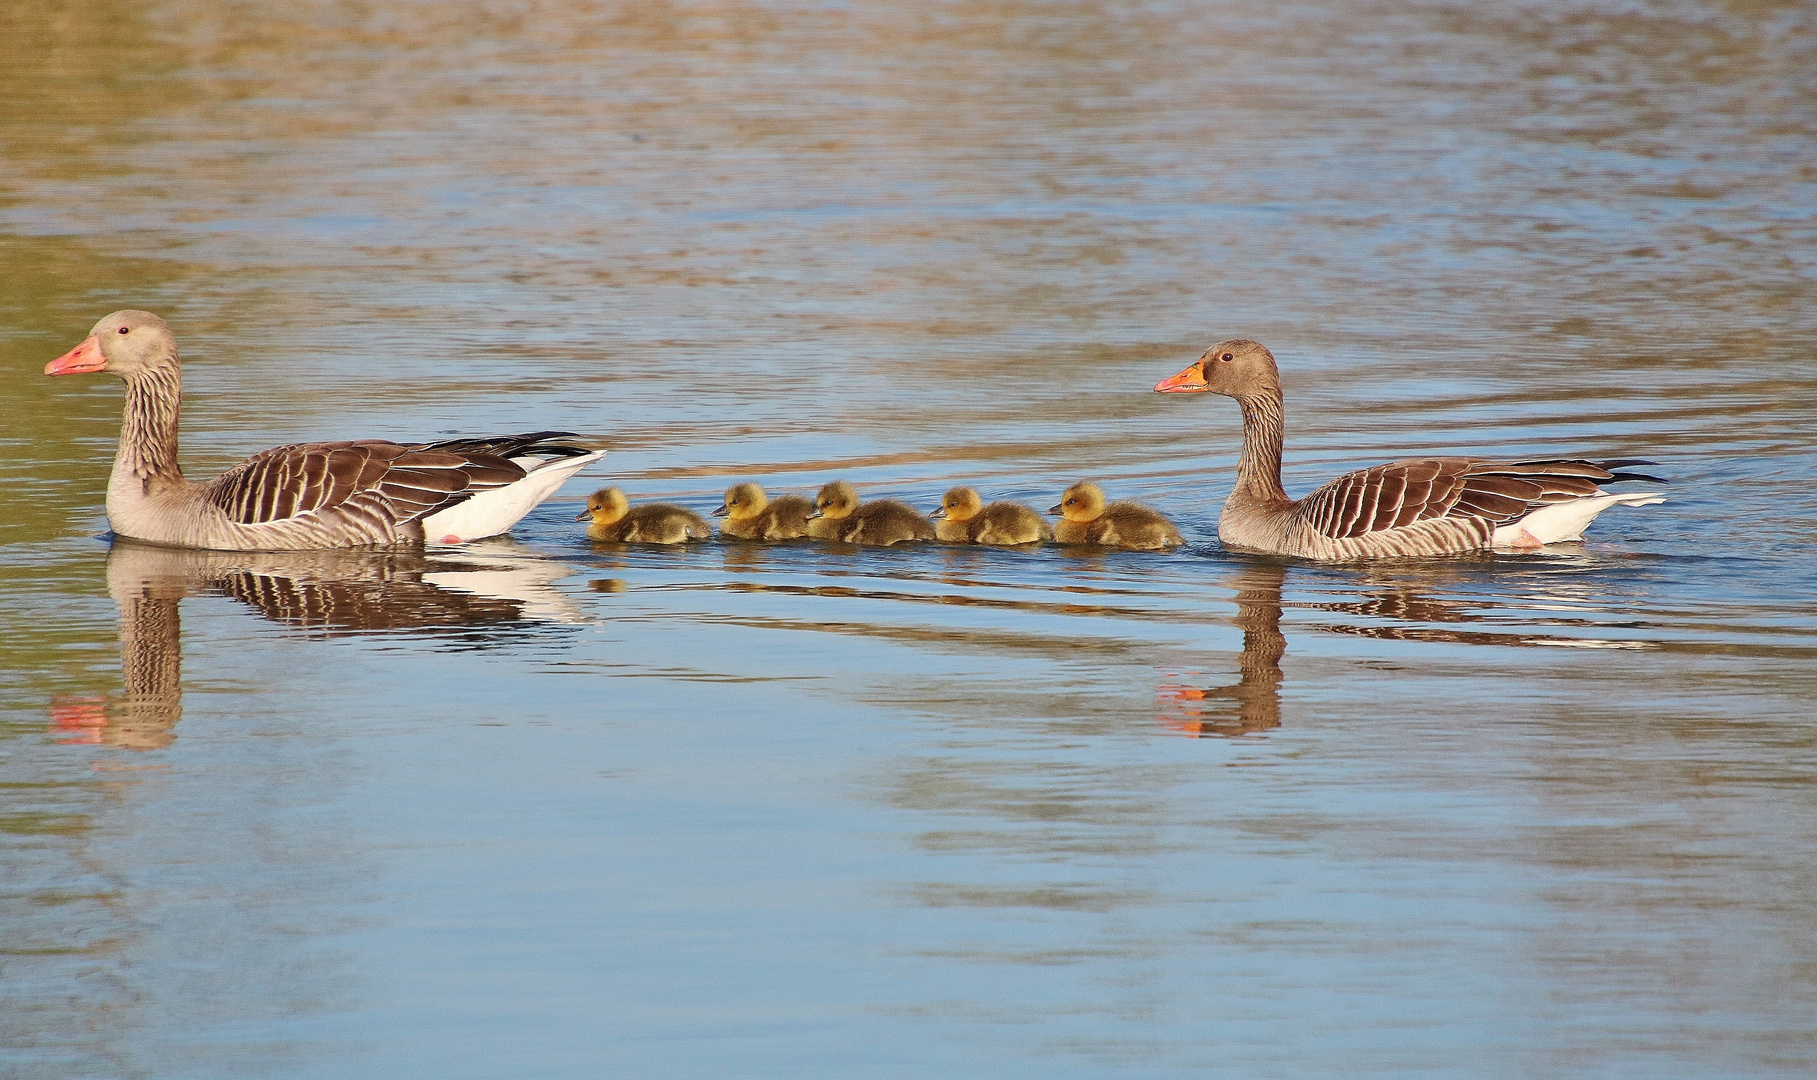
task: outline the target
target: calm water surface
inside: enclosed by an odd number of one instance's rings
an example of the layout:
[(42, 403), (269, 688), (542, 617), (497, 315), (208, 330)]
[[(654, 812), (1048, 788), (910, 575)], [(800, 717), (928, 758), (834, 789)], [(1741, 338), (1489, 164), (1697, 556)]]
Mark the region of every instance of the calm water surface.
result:
[[(9, 374), (0, 537), (0, 1073), (25, 1077), (1809, 1076), (1817, 1067), (1817, 505), (1810, 442), (1817, 415), (1817, 16), (1804, 2), (1638, 3), (296, 3), (285, 7), (92, 0), (14, 6), (0, 17), (0, 351)], [(121, 406), (117, 382), (38, 377), (104, 313), (131, 305), (166, 315), (186, 357), (185, 465), (200, 477), (280, 441), (562, 427), (612, 433), (617, 451), (504, 540), (429, 553), (228, 556), (107, 544), (100, 504)], [(1150, 393), (1215, 339), (1241, 334), (1271, 345), (1287, 380), (1290, 491), (1342, 469), (1426, 451), (1648, 457), (1673, 481), (1668, 505), (1607, 513), (1583, 543), (1532, 556), (1328, 568), (1231, 555), (1214, 539), (1240, 436), (1231, 402)], [(1192, 542), (1175, 555), (706, 545), (679, 552), (591, 546), (568, 519), (595, 483), (711, 508), (736, 475), (799, 491), (835, 476), (931, 507), (954, 481), (1045, 506), (1081, 475), (1174, 514)]]

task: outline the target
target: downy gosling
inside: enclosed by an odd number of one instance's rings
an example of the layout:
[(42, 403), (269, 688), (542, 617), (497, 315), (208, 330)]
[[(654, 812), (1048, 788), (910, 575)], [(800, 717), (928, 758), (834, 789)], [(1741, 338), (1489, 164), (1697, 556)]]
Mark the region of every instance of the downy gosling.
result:
[(618, 487), (608, 487), (595, 492), (588, 497), (586, 510), (574, 517), (576, 521), (592, 519), (586, 534), (595, 541), (630, 543), (678, 544), (693, 540), (711, 539), (712, 531), (708, 522), (694, 511), (676, 504), (654, 503), (631, 507), (625, 494)]
[(809, 535), (816, 539), (867, 545), (887, 546), (902, 542), (936, 539), (933, 522), (902, 502), (886, 499), (861, 503), (851, 483), (841, 480), (829, 483), (820, 490), (809, 523)]
[(938, 539), (946, 542), (1004, 546), (1036, 543), (1053, 539), (1053, 530), (1043, 518), (1031, 508), (1016, 502), (998, 501), (986, 506), (975, 488), (961, 486), (949, 490), (944, 497), (941, 506), (932, 512)]
[(1095, 545), (1144, 550), (1162, 550), (1181, 545), (1184, 541), (1176, 527), (1160, 513), (1140, 503), (1122, 501), (1106, 504), (1103, 492), (1094, 482), (1082, 481), (1065, 490), (1061, 503), (1047, 512), (1062, 518), (1055, 526), (1055, 542), (1065, 545)]

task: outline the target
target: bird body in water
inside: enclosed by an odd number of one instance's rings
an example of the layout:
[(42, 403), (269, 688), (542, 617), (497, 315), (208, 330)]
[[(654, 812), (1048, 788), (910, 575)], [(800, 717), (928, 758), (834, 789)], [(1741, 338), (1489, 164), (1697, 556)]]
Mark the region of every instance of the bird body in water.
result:
[(1184, 541), (1177, 529), (1165, 516), (1143, 504), (1127, 501), (1107, 503), (1100, 487), (1090, 481), (1081, 481), (1066, 489), (1059, 504), (1047, 512), (1062, 517), (1055, 527), (1055, 542), (1065, 545), (1094, 545), (1145, 550), (1163, 550), (1181, 545)]
[(1052, 539), (1054, 531), (1043, 518), (1031, 508), (1015, 502), (999, 501), (986, 505), (977, 491), (969, 487), (955, 487), (947, 492), (940, 507), (933, 512), (937, 538), (945, 542), (1001, 546), (1037, 543)]
[(712, 538), (711, 525), (696, 512), (677, 504), (653, 503), (631, 507), (624, 493), (618, 487), (608, 487), (595, 492), (588, 497), (587, 507), (575, 520), (592, 520), (586, 532), (591, 539), (604, 542), (675, 544)]
[(756, 482), (744, 481), (733, 485), (727, 490), (722, 506), (713, 512), (713, 516), (726, 518), (720, 525), (721, 536), (730, 538), (767, 541), (793, 539), (807, 536), (809, 531), (809, 516), (814, 510), (814, 503), (801, 495), (785, 495), (772, 501)]
[(1243, 413), (1244, 433), (1236, 483), (1220, 514), (1217, 533), (1224, 544), (1249, 550), (1328, 561), (1378, 557), (1447, 555), (1503, 548), (1531, 550), (1550, 543), (1580, 539), (1589, 522), (1611, 505), (1643, 506), (1665, 501), (1657, 492), (1607, 493), (1600, 483), (1663, 480), (1619, 469), (1652, 463), (1640, 460), (1528, 459), (1501, 461), (1464, 457), (1429, 457), (1394, 462), (1345, 474), (1296, 501), (1282, 488), (1283, 394), (1276, 360), (1267, 348), (1249, 339), (1229, 339), (1211, 347), (1195, 363), (1154, 387), (1163, 394), (1212, 392), (1236, 399)]
[(809, 535), (817, 539), (865, 545), (887, 546), (903, 542), (936, 539), (935, 527), (930, 520), (904, 503), (887, 499), (861, 503), (851, 483), (841, 480), (826, 484), (818, 494), (809, 523)]

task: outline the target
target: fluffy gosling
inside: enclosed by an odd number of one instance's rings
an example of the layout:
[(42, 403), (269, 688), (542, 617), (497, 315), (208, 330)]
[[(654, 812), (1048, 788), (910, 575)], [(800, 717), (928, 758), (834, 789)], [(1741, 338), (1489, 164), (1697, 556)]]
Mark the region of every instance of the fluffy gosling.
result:
[(814, 509), (814, 503), (800, 495), (784, 495), (772, 502), (760, 485), (748, 481), (735, 484), (727, 490), (722, 506), (712, 512), (714, 516), (726, 518), (720, 525), (721, 536), (751, 540), (782, 540), (798, 538), (809, 535), (809, 515)]
[(1160, 513), (1140, 503), (1121, 501), (1106, 505), (1102, 490), (1094, 483), (1082, 480), (1065, 490), (1061, 503), (1047, 512), (1063, 519), (1055, 525), (1055, 542), (1065, 545), (1087, 544), (1145, 550), (1162, 550), (1180, 545), (1184, 542), (1176, 527)]
[(607, 487), (589, 495), (586, 510), (574, 517), (576, 521), (592, 519), (586, 533), (592, 540), (608, 542), (672, 544), (709, 539), (713, 533), (707, 521), (695, 512), (677, 504), (654, 503), (631, 507), (624, 493), (618, 487)]
[(985, 507), (978, 492), (970, 487), (955, 487), (947, 492), (940, 507), (932, 512), (938, 539), (946, 542), (1004, 546), (1036, 543), (1052, 539), (1054, 532), (1044, 519), (1031, 508), (1015, 502), (997, 501)]
[(933, 522), (905, 504), (888, 498), (861, 504), (854, 488), (847, 481), (830, 482), (819, 491), (809, 523), (809, 535), (817, 539), (867, 545), (887, 546), (902, 542), (936, 539)]

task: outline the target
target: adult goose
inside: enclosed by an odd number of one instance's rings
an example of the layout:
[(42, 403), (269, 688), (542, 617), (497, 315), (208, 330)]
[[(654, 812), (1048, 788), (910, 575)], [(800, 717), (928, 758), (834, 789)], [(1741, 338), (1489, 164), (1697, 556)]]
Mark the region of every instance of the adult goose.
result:
[(1222, 543), (1255, 551), (1320, 560), (1457, 554), (1498, 548), (1533, 549), (1551, 543), (1579, 539), (1589, 522), (1612, 504), (1639, 506), (1665, 502), (1658, 492), (1607, 493), (1600, 483), (1636, 480), (1660, 483), (1658, 478), (1617, 470), (1652, 463), (1638, 460), (1535, 459), (1499, 461), (1460, 457), (1431, 457), (1395, 462), (1345, 474), (1296, 501), (1282, 488), (1283, 395), (1275, 358), (1265, 346), (1243, 338), (1214, 344), (1196, 363), (1154, 386), (1161, 393), (1213, 392), (1237, 399), (1244, 417), (1244, 438), (1235, 485), (1220, 514), (1218, 530)]
[(553, 431), (411, 444), (372, 440), (294, 444), (263, 451), (206, 484), (185, 480), (177, 463), (181, 372), (175, 340), (164, 320), (143, 311), (123, 310), (101, 319), (83, 342), (45, 367), (47, 376), (102, 372), (121, 378), (127, 386), (121, 437), (105, 503), (111, 528), (119, 535), (177, 547), (223, 550), (300, 550), (384, 545), (455, 544), (504, 533), (573, 475), (605, 454), (574, 433)]

